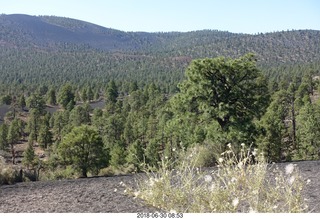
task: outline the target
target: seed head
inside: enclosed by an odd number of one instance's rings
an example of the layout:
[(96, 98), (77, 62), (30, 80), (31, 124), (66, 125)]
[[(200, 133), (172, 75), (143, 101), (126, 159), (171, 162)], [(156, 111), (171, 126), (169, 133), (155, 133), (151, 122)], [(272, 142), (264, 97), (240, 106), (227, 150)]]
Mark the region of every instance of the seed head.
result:
[(205, 182), (208, 183), (212, 181), (212, 176), (210, 175), (205, 175), (204, 178)]
[(294, 165), (293, 164), (289, 164), (285, 167), (285, 171), (287, 175), (293, 174), (292, 173), (294, 169)]
[(234, 198), (236, 199), (233, 199), (232, 204), (234, 207), (237, 207), (239, 203), (239, 199), (238, 198)]

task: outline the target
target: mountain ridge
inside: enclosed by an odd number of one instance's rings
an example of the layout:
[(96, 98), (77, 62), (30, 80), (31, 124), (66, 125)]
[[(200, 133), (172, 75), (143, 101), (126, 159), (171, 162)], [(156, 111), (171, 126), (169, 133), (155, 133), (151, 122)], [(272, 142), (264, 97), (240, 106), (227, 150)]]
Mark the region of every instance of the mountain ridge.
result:
[(222, 56), (236, 58), (250, 52), (256, 54), (259, 66), (274, 72), (287, 66), (311, 64), (320, 65), (320, 31), (314, 30), (303, 30), (285, 31), (254, 35), (214, 30), (202, 30), (187, 32), (160, 32), (156, 33), (140, 32), (126, 32), (104, 27), (87, 22), (74, 19), (54, 16), (34, 16), (19, 14), (17, 15), (0, 15), (0, 85), (7, 87), (10, 83), (26, 84), (49, 83), (45, 81), (58, 85), (67, 81), (72, 81), (77, 83), (85, 81), (94, 81), (104, 83), (111, 79), (122, 80), (138, 80), (147, 83), (156, 82), (162, 86), (170, 85), (172, 91), (177, 83), (182, 79), (186, 68), (193, 59)]
[[(307, 39), (311, 33), (320, 39), (320, 31), (314, 30), (301, 30), (287, 31), (259, 34), (254, 34), (232, 33), (227, 31), (209, 30), (199, 30), (187, 32), (157, 32), (153, 33), (145, 32), (127, 32), (105, 27), (84, 21), (69, 18), (54, 16), (33, 16), (21, 14), (13, 14), (11, 15), (0, 15), (0, 39), (9, 42), (13, 40), (6, 38), (6, 34), (10, 36), (17, 36), (13, 38), (21, 38), (24, 43), (34, 44), (39, 47), (45, 47), (49, 45), (60, 43), (69, 43), (86, 45), (94, 49), (100, 49), (104, 51), (113, 52), (126, 51), (124, 52), (132, 51), (145, 53), (148, 51), (162, 50), (160, 52), (167, 52), (171, 50), (187, 47), (207, 47), (207, 45), (218, 44), (221, 48), (221, 44), (226, 44), (230, 40), (242, 42), (235, 42), (241, 45), (248, 41), (256, 41), (261, 44), (267, 38), (269, 39), (275, 36), (287, 33), (308, 33)], [(288, 39), (285, 35), (281, 42), (285, 48), (292, 46), (293, 39)], [(278, 47), (276, 40), (272, 39), (275, 46)], [(205, 48), (199, 48), (199, 50), (205, 50)], [(301, 38), (296, 40), (301, 42)], [(209, 53), (208, 56), (214, 55)]]

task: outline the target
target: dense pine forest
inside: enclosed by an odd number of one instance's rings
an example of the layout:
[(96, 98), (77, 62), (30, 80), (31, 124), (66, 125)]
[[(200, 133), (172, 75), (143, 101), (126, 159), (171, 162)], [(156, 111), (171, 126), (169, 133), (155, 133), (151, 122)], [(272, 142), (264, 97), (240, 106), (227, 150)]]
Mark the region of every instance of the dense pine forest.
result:
[[(215, 159), (231, 144), (240, 149), (240, 145), (246, 145), (249, 150), (263, 152), (269, 161), (313, 160), (320, 158), (320, 116), (318, 95), (320, 91), (320, 31), (310, 30), (294, 30), (270, 33), (238, 34), (213, 30), (206, 30), (183, 33), (177, 32), (161, 33), (123, 32), (72, 19), (50, 16), (0, 15), (0, 94), (1, 98), (0, 115), (0, 148), (1, 168), (7, 165), (6, 172), (0, 172), (0, 184), (29, 179), (55, 179), (94, 175), (108, 175), (140, 171), (146, 167), (157, 168), (160, 161), (165, 158), (174, 164), (179, 150), (190, 154), (195, 150), (202, 158), (198, 166), (215, 165)], [(25, 171), (24, 177), (19, 173)]]

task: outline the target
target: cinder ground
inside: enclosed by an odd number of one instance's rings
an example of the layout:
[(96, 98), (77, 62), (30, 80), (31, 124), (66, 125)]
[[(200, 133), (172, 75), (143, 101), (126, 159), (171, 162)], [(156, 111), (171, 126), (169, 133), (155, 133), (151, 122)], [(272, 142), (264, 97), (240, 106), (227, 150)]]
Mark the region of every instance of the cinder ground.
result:
[(104, 177), (83, 179), (71, 180), (51, 181), (20, 183), (13, 185), (0, 186), (0, 212), (20, 212), (27, 213), (31, 212), (40, 213), (45, 213), (49, 212), (54, 213), (97, 213), (99, 212), (106, 213), (110, 212), (115, 213), (120, 212), (125, 213), (148, 212), (160, 211), (155, 208), (146, 206), (141, 200), (138, 200), (124, 193), (125, 187), (120, 185), (120, 181), (129, 185), (134, 182), (133, 176), (117, 176), (115, 177)]
[[(0, 212), (25, 212), (38, 212), (44, 213), (48, 212), (71, 213), (82, 213), (86, 212), (91, 213), (115, 213), (120, 212), (125, 213), (150, 212), (161, 211), (158, 209), (146, 205), (143, 201), (124, 194), (124, 187), (120, 185), (120, 181), (131, 186), (135, 185), (135, 180), (136, 176), (130, 175), (125, 176), (105, 177), (83, 179), (40, 182), (18, 183), (14, 185), (8, 185), (0, 186)], [(300, 170), (302, 175), (305, 180), (310, 179), (311, 183), (306, 186), (303, 192), (309, 206), (309, 211), (320, 213), (320, 161), (304, 161), (302, 162), (294, 162)], [(283, 169), (288, 163), (277, 164)]]

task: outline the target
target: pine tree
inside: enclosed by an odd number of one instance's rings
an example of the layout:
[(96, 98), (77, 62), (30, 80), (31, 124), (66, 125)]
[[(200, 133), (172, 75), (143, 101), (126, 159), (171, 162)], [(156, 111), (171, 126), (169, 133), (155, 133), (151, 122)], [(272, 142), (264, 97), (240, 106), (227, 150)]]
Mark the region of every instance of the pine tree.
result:
[(8, 132), (8, 126), (4, 123), (0, 125), (0, 150), (7, 151), (9, 147), (8, 138), (7, 140)]
[(55, 105), (57, 104), (56, 93), (55, 89), (53, 88), (51, 88), (47, 93), (47, 103), (50, 105)]
[(8, 130), (7, 140), (11, 148), (12, 159), (12, 163), (15, 164), (15, 160), (16, 156), (15, 151), (15, 144), (19, 141), (20, 137), (20, 130), (19, 123), (18, 119), (14, 119), (11, 123)]
[(46, 149), (48, 149), (48, 147), (52, 142), (52, 134), (50, 130), (50, 127), (47, 125), (43, 123), (40, 127), (39, 133), (38, 142), (41, 148)]
[(81, 100), (84, 102), (88, 101), (89, 99), (87, 95), (87, 90), (88, 89), (84, 88), (81, 90)]
[(110, 149), (110, 165), (117, 168), (125, 164), (126, 162), (126, 153), (125, 149), (121, 143), (115, 143)]
[(143, 159), (144, 155), (143, 150), (143, 146), (139, 140), (136, 141), (130, 145), (129, 146), (127, 150), (126, 162), (129, 164), (133, 164), (137, 172), (141, 170), (141, 164), (143, 164)]
[(71, 84), (68, 83), (66, 84), (60, 88), (58, 95), (58, 102), (64, 109), (68, 109), (70, 110), (74, 107), (75, 103), (75, 95), (72, 88)]
[(106, 103), (110, 102), (112, 103), (116, 103), (117, 101), (118, 94), (118, 90), (114, 80), (113, 80), (109, 82), (107, 86), (106, 95)]
[(158, 163), (160, 159), (160, 155), (159, 157), (160, 150), (159, 145), (155, 139), (153, 139), (149, 141), (146, 148), (145, 153), (147, 163), (151, 166), (156, 167), (158, 166)]
[(86, 89), (87, 93), (86, 96), (87, 94), (87, 98), (89, 102), (93, 100), (94, 100), (94, 93), (91, 87), (92, 86), (88, 86), (87, 91)]
[(94, 128), (90, 126), (86, 125), (82, 125), (78, 127), (74, 127), (68, 134), (66, 134), (59, 145), (59, 155), (69, 164), (73, 164), (78, 171), (80, 172), (82, 177), (87, 177), (87, 173), (90, 171), (93, 173), (95, 173), (101, 168), (108, 164), (108, 154), (106, 154), (103, 143), (98, 131)]
[(19, 99), (19, 105), (21, 109), (22, 111), (25, 106), (26, 108), (26, 102), (24, 94), (22, 94)]
[(30, 137), (28, 142), (28, 146), (26, 150), (24, 151), (23, 155), (23, 159), (22, 161), (25, 166), (27, 166), (27, 168), (33, 167), (35, 164), (35, 159), (36, 157), (35, 152), (33, 146), (33, 139), (34, 138)]
[(313, 104), (308, 102), (300, 109), (299, 114), (297, 117), (297, 130), (298, 148), (296, 156), (297, 160), (298, 159), (308, 160), (319, 159), (320, 153), (320, 115), (319, 104)]
[[(265, 152), (266, 157), (271, 161), (280, 161), (283, 157), (283, 153), (290, 144), (289, 139), (289, 135), (288, 128), (289, 124), (288, 117), (290, 109), (290, 94), (284, 90), (280, 90), (273, 95), (273, 100), (270, 105), (267, 109), (267, 111), (261, 120), (261, 124), (263, 128), (264, 133), (260, 140), (259, 145), (261, 150)], [(287, 152), (288, 157), (291, 156)]]

